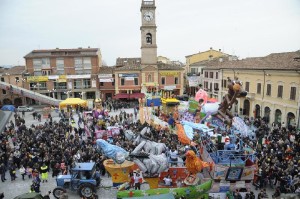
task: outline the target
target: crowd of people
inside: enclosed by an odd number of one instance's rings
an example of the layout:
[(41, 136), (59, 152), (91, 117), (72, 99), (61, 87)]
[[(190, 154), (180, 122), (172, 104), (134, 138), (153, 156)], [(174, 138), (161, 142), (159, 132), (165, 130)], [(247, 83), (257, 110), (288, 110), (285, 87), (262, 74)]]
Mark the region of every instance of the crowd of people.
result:
[[(106, 172), (103, 163), (106, 157), (98, 151), (95, 146), (95, 137), (94, 132), (98, 129), (106, 129), (110, 126), (120, 126), (120, 133), (112, 138), (112, 143), (122, 147), (129, 152), (133, 151), (135, 147), (132, 141), (127, 139), (125, 132), (129, 130), (137, 134), (148, 124), (141, 124), (137, 116), (139, 108), (137, 102), (132, 102), (106, 101), (102, 103), (101, 117), (95, 117), (91, 114), (92, 119), (90, 128), (91, 132), (90, 137), (84, 136), (85, 131), (83, 127), (88, 122), (83, 113), (83, 109), (78, 108), (71, 112), (70, 117), (70, 121), (74, 121), (74, 117), (77, 113), (78, 119), (78, 126), (72, 122), (66, 123), (53, 121), (50, 113), (44, 124), (26, 126), (26, 118), (19, 115), (19, 113), (15, 113), (14, 121), (10, 121), (7, 125), (4, 131), (0, 133), (0, 169), (1, 179), (4, 184), (8, 180), (12, 181), (16, 180), (16, 173), (19, 173), (22, 180), (31, 180), (33, 184), (29, 187), (29, 191), (40, 192), (40, 186), (48, 183), (48, 172), (52, 178), (62, 174), (69, 174), (70, 167), (77, 162), (96, 162), (98, 171), (104, 176)], [(258, 118), (254, 120), (245, 117), (245, 124), (257, 127), (255, 138), (248, 138), (243, 141), (248, 144), (256, 150), (258, 170), (253, 184), (262, 191), (258, 194), (259, 199), (264, 197), (264, 189), (269, 188), (274, 189), (274, 197), (278, 197), (282, 193), (300, 193), (300, 136), (299, 131), (292, 127), (287, 128), (277, 124), (267, 125), (264, 119)], [(174, 162), (179, 155), (184, 159), (184, 154), (186, 147), (179, 142), (176, 134), (171, 133), (170, 129), (164, 128), (150, 127), (151, 131), (147, 135), (152, 141), (165, 143), (168, 149), (168, 152)], [(172, 114), (166, 116), (161, 114), (159, 110), (154, 113), (169, 123), (170, 118), (178, 118)], [(112, 112), (120, 110), (121, 113), (112, 115), (103, 113), (106, 108)], [(134, 108), (134, 113), (126, 113), (125, 108)], [(63, 111), (60, 115), (62, 118), (66, 116)], [(7, 173), (9, 173), (10, 179), (8, 179)], [(171, 120), (172, 124), (176, 121)], [(103, 120), (102, 124), (99, 120)]]

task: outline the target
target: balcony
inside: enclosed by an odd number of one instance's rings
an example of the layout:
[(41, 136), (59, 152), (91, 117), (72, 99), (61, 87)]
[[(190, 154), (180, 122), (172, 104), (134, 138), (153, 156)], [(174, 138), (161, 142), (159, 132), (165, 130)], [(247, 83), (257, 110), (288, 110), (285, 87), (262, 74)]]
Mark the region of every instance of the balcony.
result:
[(201, 76), (201, 73), (200, 72), (194, 73), (196, 72), (194, 72), (187, 73), (187, 76)]
[(66, 90), (67, 88), (67, 86), (55, 86), (54, 89), (59, 90)]

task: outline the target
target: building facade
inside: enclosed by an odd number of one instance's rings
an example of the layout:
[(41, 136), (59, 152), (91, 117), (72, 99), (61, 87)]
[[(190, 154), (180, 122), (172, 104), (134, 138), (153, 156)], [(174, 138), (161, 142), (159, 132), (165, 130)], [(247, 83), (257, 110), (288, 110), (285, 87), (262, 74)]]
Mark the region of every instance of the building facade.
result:
[(212, 48), (210, 48), (210, 50), (204, 52), (200, 52), (195, 54), (186, 56), (186, 83), (187, 87), (186, 89), (188, 94), (194, 96), (197, 91), (198, 85), (200, 84), (206, 88), (211, 97), (217, 98), (221, 98), (220, 97), (216, 92), (220, 83), (219, 79), (212, 78), (214, 77), (212, 76), (218, 77), (218, 74), (214, 71), (209, 71), (209, 75), (205, 75), (203, 71), (207, 64), (208, 63), (212, 61), (226, 59), (229, 57), (234, 57), (225, 53), (221, 52), (220, 48), (218, 52)]
[(279, 53), (274, 53), (264, 57), (247, 58), (242, 60), (229, 60), (216, 62), (212, 63), (204, 69), (204, 73), (212, 71), (219, 71), (219, 75), (221, 80), (221, 87), (219, 95), (224, 96), (227, 92), (226, 86), (227, 84), (227, 76), (232, 79), (237, 78), (243, 82), (243, 87), (248, 93), (246, 98), (239, 99), (238, 105), (233, 108), (233, 111), (238, 114), (255, 118), (260, 117), (264, 118), (269, 124), (274, 123), (280, 124), (286, 126), (290, 125), (295, 126), (299, 126), (300, 96), (300, 51), (295, 52)]
[(58, 99), (63, 100), (69, 97), (77, 97), (85, 99), (92, 99), (99, 98), (99, 84), (98, 77), (99, 69), (101, 66), (101, 54), (100, 49), (96, 48), (61, 49), (42, 50), (34, 50), (25, 56), (26, 65), (26, 69), (29, 74), (27, 80), (28, 88), (42, 94)]
[(105, 100), (103, 101), (107, 100), (112, 99), (115, 94), (115, 82), (114, 71), (115, 67), (101, 67), (100, 70), (100, 74), (98, 75), (99, 81), (100, 99)]
[[(27, 88), (26, 85), (26, 74), (25, 66), (13, 66), (15, 67), (7, 68), (2, 68), (0, 71), (0, 80), (1, 82), (5, 82), (18, 87)], [(20, 96), (12, 93), (7, 90), (1, 89), (0, 96), (0, 104), (12, 105), (19, 106), (25, 104), (26, 104), (29, 99), (27, 99), (23, 96)]]

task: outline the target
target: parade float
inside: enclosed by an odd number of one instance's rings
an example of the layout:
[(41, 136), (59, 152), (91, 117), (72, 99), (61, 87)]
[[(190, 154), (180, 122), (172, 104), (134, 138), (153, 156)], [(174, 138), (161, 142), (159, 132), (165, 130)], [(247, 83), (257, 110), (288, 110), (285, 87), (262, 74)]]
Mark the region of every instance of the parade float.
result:
[[(230, 198), (233, 191), (239, 190), (243, 198), (251, 188), (251, 181), (253, 180), (256, 169), (255, 151), (243, 142), (243, 137), (247, 137), (251, 131), (241, 118), (233, 116), (230, 110), (233, 104), (237, 102), (237, 98), (244, 97), (248, 94), (243, 91), (241, 81), (228, 79), (228, 92), (220, 103), (208, 98), (206, 92), (200, 89), (195, 99), (188, 100), (190, 102), (181, 102), (173, 107), (172, 114), (177, 115), (175, 127), (170, 133), (176, 133), (180, 142), (193, 150), (187, 150), (185, 155), (186, 159), (184, 165), (170, 166), (172, 162), (166, 154), (166, 147), (164, 143), (156, 143), (149, 138), (150, 128), (159, 128), (171, 129), (165, 118), (155, 115), (155, 108), (161, 108), (153, 105), (147, 106), (147, 101), (144, 99), (139, 99), (140, 105), (140, 118), (141, 122), (146, 124), (142, 131), (138, 135), (130, 134), (128, 131), (125, 137), (133, 142), (136, 147), (130, 154), (120, 147), (108, 143), (104, 140), (98, 139), (97, 144), (103, 154), (109, 158), (105, 163), (105, 167), (112, 176), (113, 185), (120, 187), (116, 198), (137, 197), (142, 197), (161, 194), (172, 193), (175, 198), (185, 197), (194, 198), (200, 198), (217, 197), (221, 199)], [(144, 176), (144, 182), (149, 183), (150, 190), (125, 190), (130, 182), (130, 173), (136, 169), (138, 169)], [(167, 186), (162, 183), (164, 176), (170, 176), (172, 180), (171, 186)]]

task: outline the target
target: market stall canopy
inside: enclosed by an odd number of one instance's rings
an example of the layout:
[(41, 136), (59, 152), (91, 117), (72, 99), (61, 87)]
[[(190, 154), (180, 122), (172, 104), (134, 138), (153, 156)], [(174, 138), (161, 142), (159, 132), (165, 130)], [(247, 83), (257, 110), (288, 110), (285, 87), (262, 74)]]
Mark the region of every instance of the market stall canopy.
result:
[(65, 108), (70, 105), (70, 106), (74, 107), (78, 105), (85, 107), (87, 106), (87, 101), (85, 100), (83, 100), (79, 98), (67, 98), (67, 99), (61, 102), (60, 102), (59, 106), (60, 110), (61, 108)]
[(129, 98), (129, 94), (125, 93), (120, 93), (116, 94), (113, 98), (116, 99), (128, 99)]
[(131, 95), (130, 93), (130, 98), (133, 99), (144, 98), (145, 96), (145, 94), (143, 93), (132, 93)]
[(10, 111), (14, 112), (15, 111), (15, 107), (12, 105), (4, 105), (1, 109), (1, 110), (6, 111)]

